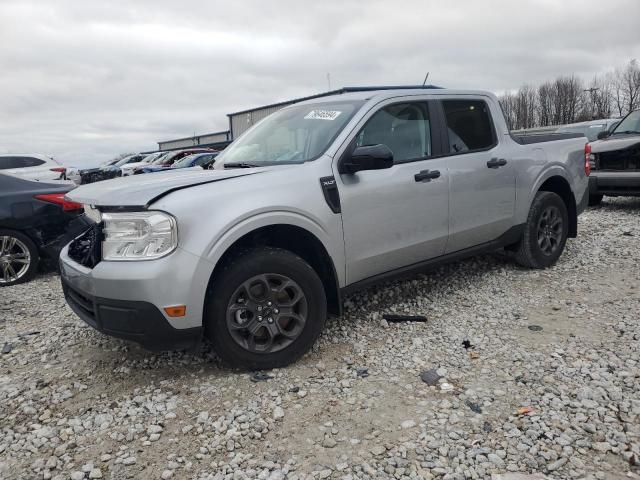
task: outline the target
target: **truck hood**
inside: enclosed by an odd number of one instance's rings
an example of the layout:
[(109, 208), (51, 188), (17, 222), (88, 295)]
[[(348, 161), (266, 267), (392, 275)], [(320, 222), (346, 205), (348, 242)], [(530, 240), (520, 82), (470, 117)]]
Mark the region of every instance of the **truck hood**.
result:
[(145, 207), (167, 194), (177, 190), (194, 186), (228, 180), (249, 175), (258, 174), (269, 169), (269, 167), (261, 167), (257, 168), (221, 170), (181, 169), (170, 171), (124, 177), (81, 186), (66, 195), (69, 200), (80, 203), (94, 206), (117, 207)]
[(616, 135), (608, 137), (604, 139), (591, 142), (591, 149), (592, 153), (599, 153), (620, 150), (626, 149), (640, 144), (640, 135), (630, 134), (626, 135)]

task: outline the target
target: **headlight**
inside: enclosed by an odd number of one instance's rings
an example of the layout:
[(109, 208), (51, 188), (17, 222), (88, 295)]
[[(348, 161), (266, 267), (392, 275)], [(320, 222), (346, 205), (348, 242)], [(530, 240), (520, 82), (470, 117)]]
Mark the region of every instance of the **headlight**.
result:
[(102, 213), (104, 239), (102, 243), (102, 254), (103, 260), (112, 261), (129, 261), (157, 259), (171, 253), (177, 246), (177, 225), (175, 219), (171, 215), (158, 211), (147, 211), (143, 212), (113, 213)]

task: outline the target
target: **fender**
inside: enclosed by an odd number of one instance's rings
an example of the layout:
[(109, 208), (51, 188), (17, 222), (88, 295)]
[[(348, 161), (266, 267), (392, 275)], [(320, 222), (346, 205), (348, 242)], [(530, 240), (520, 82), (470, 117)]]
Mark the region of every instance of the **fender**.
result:
[(345, 280), (345, 269), (335, 269), (335, 264), (345, 265), (344, 250), (344, 242), (340, 238), (340, 249), (332, 247), (330, 235), (320, 224), (309, 217), (296, 212), (281, 210), (271, 210), (267, 212), (257, 213), (243, 219), (225, 229), (223, 233), (210, 245), (206, 252), (205, 257), (211, 264), (216, 265), (225, 252), (238, 240), (247, 234), (260, 228), (275, 225), (291, 225), (304, 229), (318, 239), (328, 253), (332, 260), (334, 270), (340, 287), (344, 286)]
[(529, 192), (528, 205), (531, 205), (533, 198), (545, 181), (554, 176), (559, 176), (566, 180), (570, 188), (572, 187), (572, 181), (566, 167), (562, 164), (553, 164), (543, 170), (542, 170), (533, 182), (531, 190)]

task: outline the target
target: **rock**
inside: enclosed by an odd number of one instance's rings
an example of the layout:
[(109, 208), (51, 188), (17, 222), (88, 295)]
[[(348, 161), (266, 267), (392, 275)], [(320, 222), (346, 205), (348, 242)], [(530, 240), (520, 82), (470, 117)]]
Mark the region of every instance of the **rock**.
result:
[(91, 470), (89, 474), (89, 479), (99, 479), (103, 477), (102, 472), (100, 469), (96, 468), (95, 468)]
[(401, 423), (401, 428), (404, 429), (408, 429), (412, 428), (416, 426), (416, 422), (412, 420), (406, 420)]
[(380, 445), (376, 445), (371, 448), (370, 451), (373, 455), (378, 456), (382, 455), (387, 452), (385, 447)]
[(171, 470), (167, 469), (162, 472), (161, 477), (162, 480), (166, 480), (171, 479), (174, 473), (173, 470)]
[(163, 428), (161, 426), (157, 425), (149, 425), (151, 426), (147, 427), (147, 434), (157, 434), (162, 432), (163, 430)]
[(322, 443), (322, 446), (326, 448), (333, 448), (337, 445), (337, 441), (334, 438), (326, 435)]
[(562, 467), (568, 460), (567, 458), (563, 457), (555, 461), (548, 464), (546, 468), (548, 472), (554, 471)]
[(273, 419), (278, 420), (284, 418), (285, 414), (284, 410), (279, 406), (276, 406), (273, 410), (272, 415)]
[(441, 377), (437, 372), (437, 369), (424, 370), (420, 375), (421, 380), (425, 383), (430, 386), (436, 386)]

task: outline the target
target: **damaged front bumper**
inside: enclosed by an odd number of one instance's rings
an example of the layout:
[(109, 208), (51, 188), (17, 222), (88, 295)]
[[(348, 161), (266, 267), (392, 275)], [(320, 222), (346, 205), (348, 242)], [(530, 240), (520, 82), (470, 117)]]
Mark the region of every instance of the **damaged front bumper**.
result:
[[(197, 272), (200, 258), (179, 249), (168, 256), (158, 260), (134, 262), (115, 262), (101, 261), (91, 269), (79, 264), (69, 257), (69, 246), (65, 246), (60, 255), (61, 280), (65, 298), (71, 309), (86, 323), (97, 330), (111, 336), (136, 342), (148, 350), (156, 351), (189, 348), (197, 345), (203, 336), (202, 317), (206, 280), (202, 289), (192, 286), (192, 280), (201, 278)], [(169, 317), (163, 309), (176, 305), (187, 305), (186, 315), (178, 318)]]

